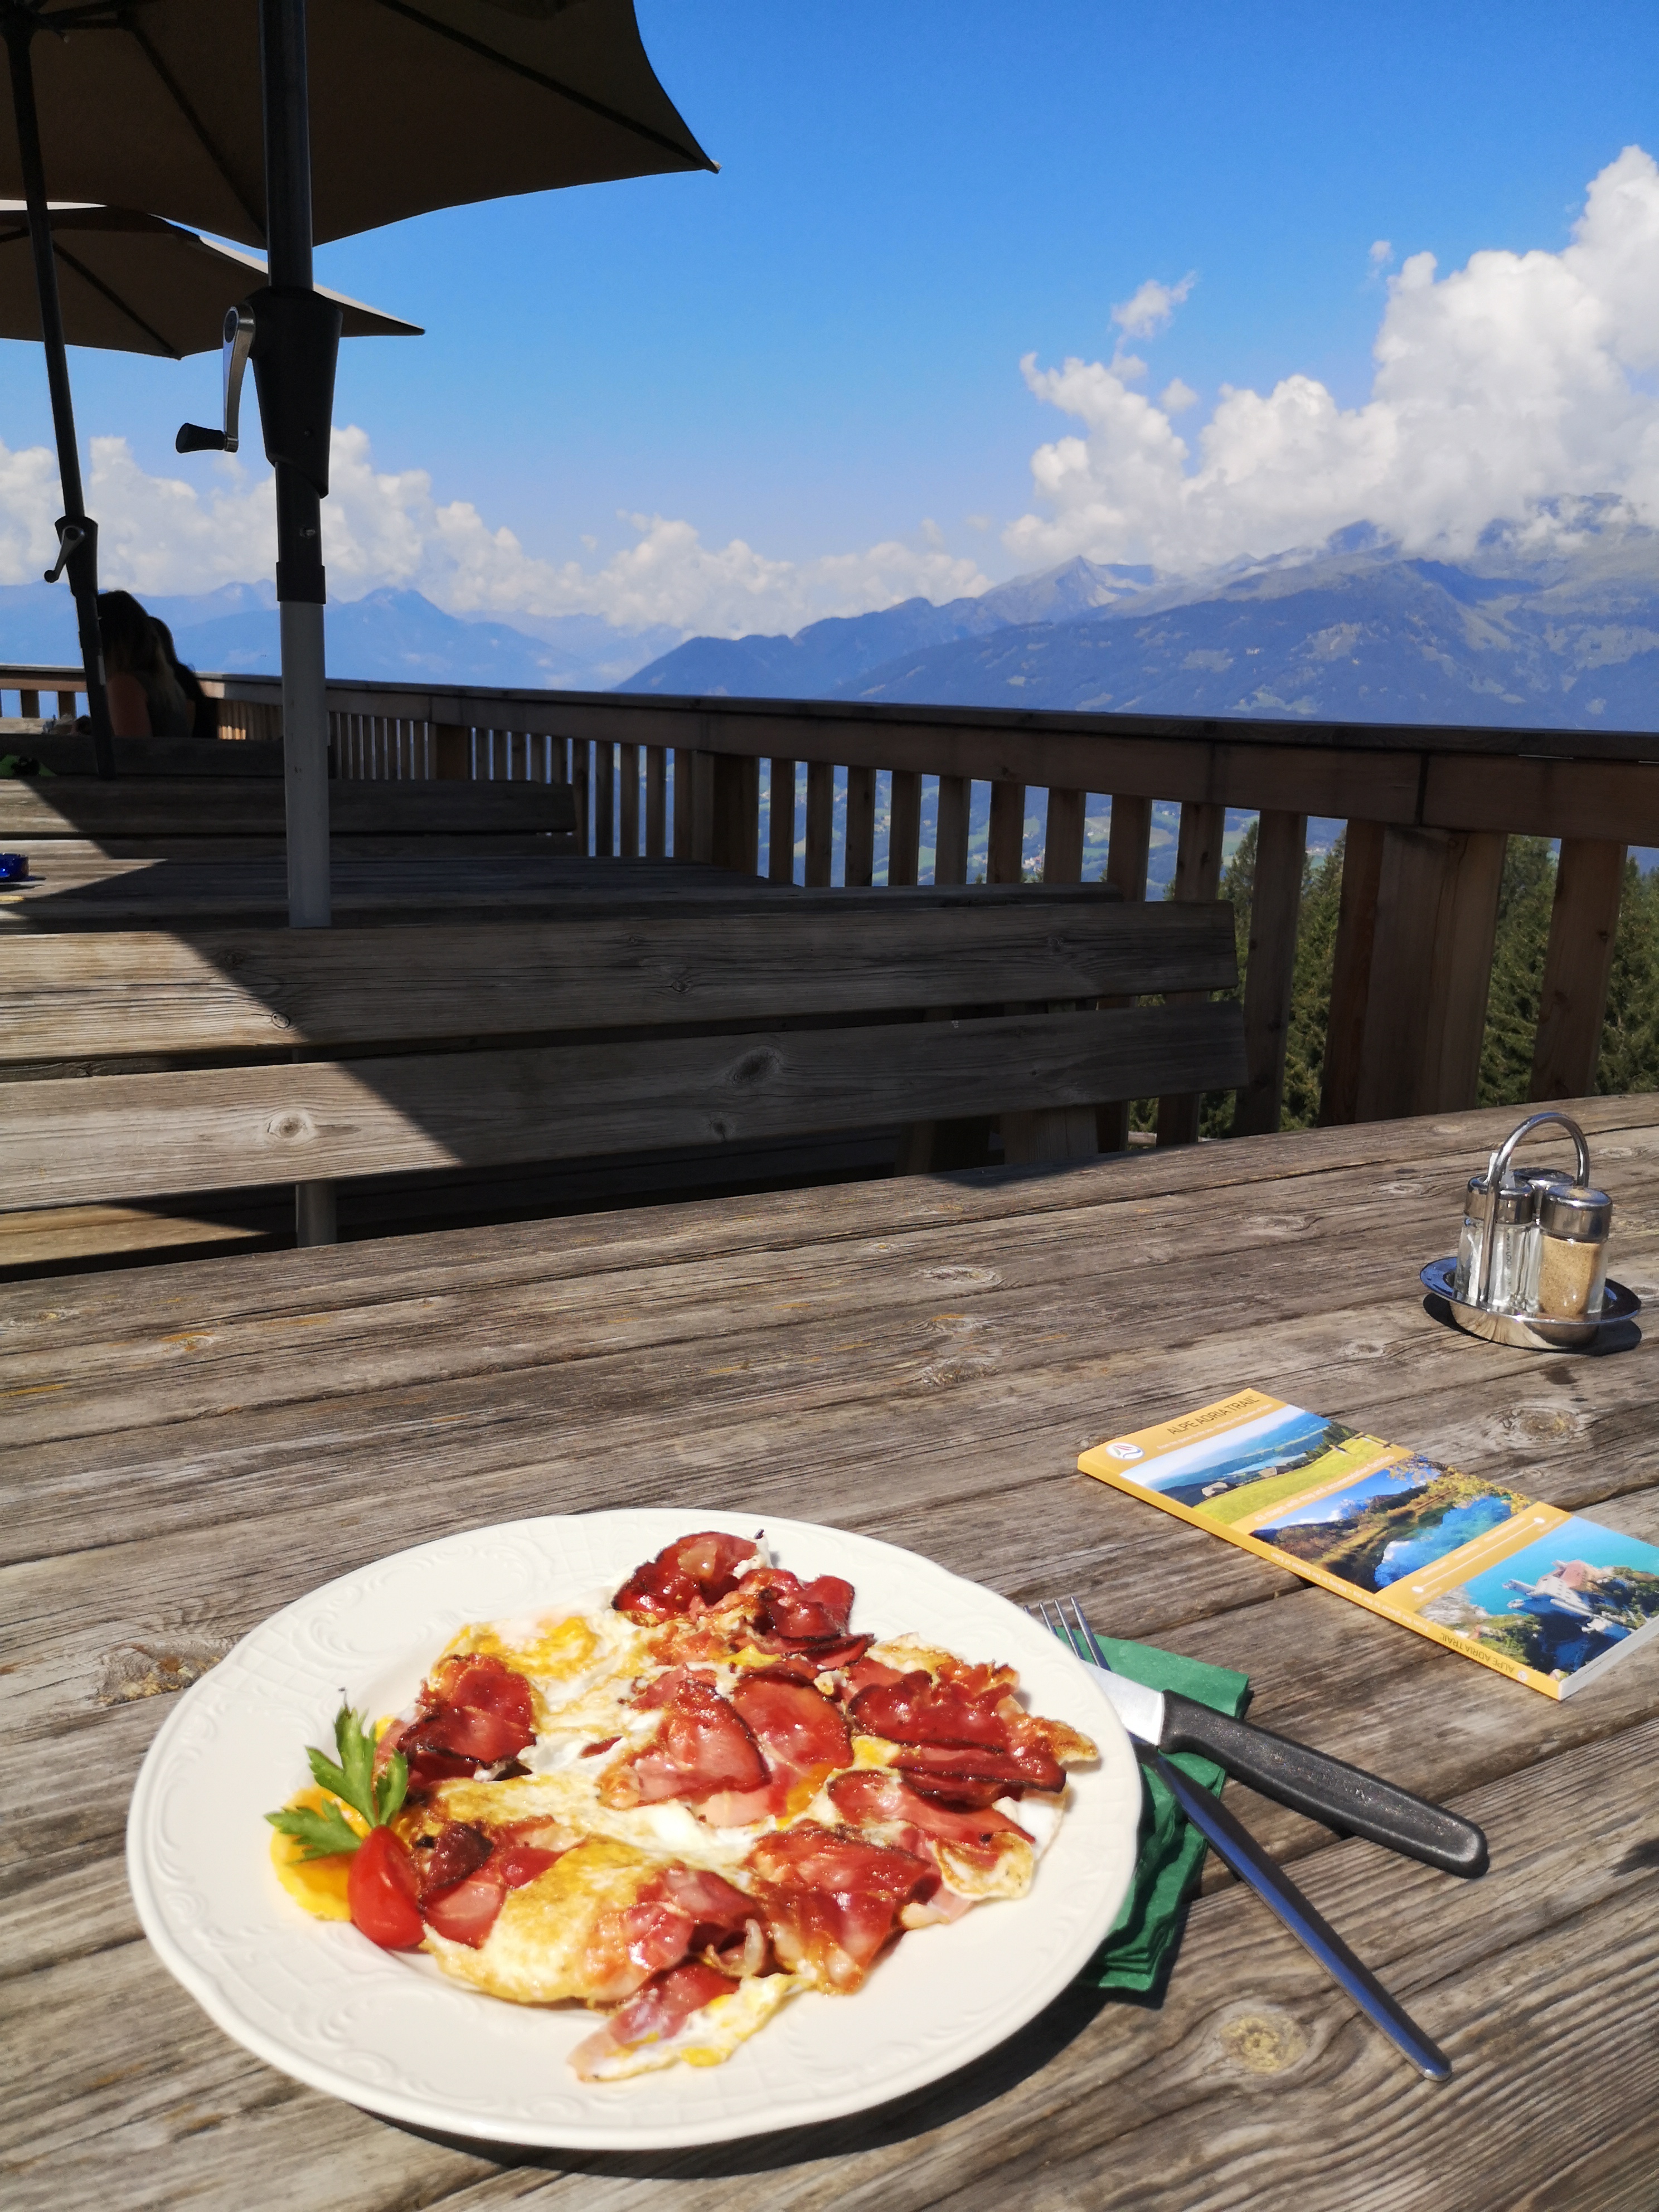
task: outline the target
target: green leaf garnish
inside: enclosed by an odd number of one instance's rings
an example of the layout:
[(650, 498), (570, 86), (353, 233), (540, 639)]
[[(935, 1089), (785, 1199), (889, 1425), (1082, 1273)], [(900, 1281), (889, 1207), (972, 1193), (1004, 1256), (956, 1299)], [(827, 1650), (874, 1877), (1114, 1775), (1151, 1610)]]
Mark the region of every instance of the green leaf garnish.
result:
[[(337, 1759), (316, 1747), (307, 1747), (307, 1757), (314, 1782), (354, 1809), (373, 1827), (388, 1825), (404, 1802), (408, 1784), (408, 1762), (402, 1753), (393, 1753), (377, 1778), (374, 1774), (375, 1741), (362, 1717), (343, 1702), (334, 1724)], [(336, 1807), (319, 1811), (301, 1808), (265, 1815), (274, 1826), (301, 1841), (305, 1859), (356, 1850), (360, 1838)]]
[(295, 1839), (301, 1845), (300, 1859), (307, 1862), (321, 1857), (355, 1851), (361, 1839), (337, 1808), (331, 1804), (322, 1808), (298, 1808), (265, 1814), (267, 1820), (280, 1832)]

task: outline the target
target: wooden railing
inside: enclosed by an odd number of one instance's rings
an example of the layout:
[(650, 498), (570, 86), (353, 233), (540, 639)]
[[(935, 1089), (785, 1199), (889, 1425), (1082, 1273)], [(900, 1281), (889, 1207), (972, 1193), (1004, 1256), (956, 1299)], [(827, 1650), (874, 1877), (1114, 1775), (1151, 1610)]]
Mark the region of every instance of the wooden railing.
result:
[[(1207, 901), (1218, 894), (1227, 809), (1260, 815), (1245, 1001), (1250, 1077), (1235, 1124), (1248, 1132), (1278, 1127), (1308, 817), (1345, 820), (1347, 838), (1323, 1070), (1322, 1119), (1338, 1122), (1457, 1110), (1474, 1103), (1506, 840), (1517, 833), (1561, 840), (1530, 1086), (1534, 1099), (1583, 1095), (1593, 1087), (1626, 847), (1659, 845), (1659, 737), (1643, 733), (1522, 731), (707, 699), (331, 683), (330, 692), (337, 772), (347, 775), (552, 780), (573, 784), (586, 851), (702, 859), (778, 881), (831, 882), (837, 805), (843, 810), (841, 880), (855, 886), (873, 881), (878, 795), (888, 822), (885, 881), (899, 887), (919, 880), (924, 800), (936, 823), (931, 880), (966, 881), (973, 784), (989, 784), (988, 880), (1021, 881), (1027, 791), (1048, 791), (1043, 880), (1080, 881), (1089, 795), (1111, 800), (1104, 878), (1128, 899), (1145, 896), (1154, 802), (1180, 805), (1174, 896)], [(221, 699), (225, 734), (279, 735), (280, 687), (271, 679), (227, 677), (204, 680)], [(1181, 1141), (1195, 1133), (1198, 1101), (1163, 1101), (1160, 1139)], [(10, 669), (0, 681), (58, 689), (72, 672)]]

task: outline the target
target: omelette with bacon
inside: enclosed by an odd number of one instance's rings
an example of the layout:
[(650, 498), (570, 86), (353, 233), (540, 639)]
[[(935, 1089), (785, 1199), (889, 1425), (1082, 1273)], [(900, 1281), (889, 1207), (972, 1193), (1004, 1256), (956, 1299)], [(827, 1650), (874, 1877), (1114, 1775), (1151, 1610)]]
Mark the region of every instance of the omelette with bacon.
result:
[(1097, 1757), (1087, 1737), (1021, 1705), (1016, 1672), (915, 1642), (849, 1632), (854, 1588), (833, 1575), (806, 1582), (769, 1563), (758, 1541), (706, 1531), (672, 1542), (593, 1611), (466, 1627), (436, 1660), (410, 1711), (369, 1732), (346, 1710), (336, 1722), (337, 1759), (310, 1752), (314, 1785), (274, 1815), (273, 1862), (286, 1889), (319, 1917), (349, 1919), (383, 1948), (426, 1951), (453, 1978), (515, 2003), (586, 2005), (605, 2017), (571, 2057), (582, 2080), (611, 2081), (673, 2063), (718, 2063), (799, 1990), (851, 1993), (904, 1932), (952, 1922), (979, 1905), (1023, 1895), (1065, 1806), (1066, 1767)]

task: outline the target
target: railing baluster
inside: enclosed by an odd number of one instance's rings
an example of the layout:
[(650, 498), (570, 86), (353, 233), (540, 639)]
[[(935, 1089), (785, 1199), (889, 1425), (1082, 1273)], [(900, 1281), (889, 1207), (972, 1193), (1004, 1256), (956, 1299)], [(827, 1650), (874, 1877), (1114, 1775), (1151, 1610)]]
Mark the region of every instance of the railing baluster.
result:
[(633, 743), (619, 745), (619, 851), (623, 858), (634, 859), (640, 854), (640, 747)]
[(876, 769), (870, 767), (849, 766), (848, 769), (844, 866), (844, 883), (847, 887), (870, 887), (873, 875)]
[(773, 884), (793, 884), (796, 802), (796, 764), (794, 760), (772, 757), (769, 765), (769, 845), (768, 878)]
[(586, 739), (573, 740), (572, 757), (572, 780), (574, 799), (577, 851), (585, 857), (592, 852), (590, 801), (590, 743)]
[(1594, 1089), (1624, 877), (1626, 848), (1621, 843), (1565, 837), (1560, 845), (1528, 1097), (1538, 1103), (1589, 1095)]
[(1082, 881), (1086, 793), (1079, 790), (1050, 787), (1048, 796), (1048, 811), (1042, 877), (1044, 883), (1060, 884), (1079, 883)]
[(825, 887), (830, 884), (833, 840), (835, 766), (829, 762), (814, 761), (808, 763), (805, 807), (805, 883), (810, 887)]
[(1265, 809), (1259, 817), (1245, 986), (1244, 1017), (1249, 1084), (1237, 1093), (1234, 1120), (1235, 1134), (1275, 1133), (1279, 1127), (1306, 844), (1306, 815)]
[[(1139, 902), (1146, 899), (1153, 802), (1145, 797), (1115, 795), (1110, 796), (1108, 855), (1104, 880), (1125, 902)], [(1123, 1152), (1127, 1146), (1131, 1101), (1103, 1102), (1096, 1109), (1097, 1146), (1102, 1153)], [(1127, 999), (1111, 997), (1096, 1002), (1103, 1011), (1129, 1005)]]
[(964, 776), (941, 774), (939, 778), (933, 882), (938, 885), (966, 884), (967, 879), (972, 781)]
[(672, 856), (678, 860), (690, 860), (696, 857), (696, 780), (694, 747), (674, 748)]
[(611, 857), (615, 844), (615, 744), (603, 740), (594, 745), (593, 815), (594, 831), (592, 850), (596, 857)]
[(992, 785), (988, 847), (987, 884), (1018, 884), (1023, 881), (1023, 851), (1025, 786), (1022, 783), (997, 779)]
[(667, 854), (667, 792), (668, 749), (659, 745), (646, 746), (645, 795), (645, 849), (647, 859), (663, 859)]
[(711, 814), (708, 857), (714, 865), (749, 876), (757, 873), (759, 760), (752, 757), (714, 755), (712, 760)]
[(1384, 832), (1373, 950), (1359, 1067), (1358, 1117), (1364, 1121), (1457, 1110), (1474, 1104), (1506, 838), (1497, 832), (1460, 832), (1391, 824)]
[[(1182, 805), (1174, 895), (1177, 900), (1212, 902), (1217, 896), (1223, 858), (1225, 809), (1221, 805), (1188, 801)], [(1194, 1143), (1197, 1139), (1201, 1098), (1195, 1092), (1160, 1097), (1158, 1118), (1158, 1142), (1160, 1146)], [(1187, 1003), (1206, 994), (1170, 994), (1170, 1003)]]
[(890, 888), (914, 886), (918, 883), (922, 779), (920, 772), (896, 769), (891, 774), (887, 884)]
[(1367, 1003), (1369, 1000), (1382, 860), (1384, 824), (1355, 818), (1346, 821), (1344, 836), (1344, 860), (1322, 1079), (1321, 1124), (1329, 1126), (1351, 1124), (1357, 1119)]

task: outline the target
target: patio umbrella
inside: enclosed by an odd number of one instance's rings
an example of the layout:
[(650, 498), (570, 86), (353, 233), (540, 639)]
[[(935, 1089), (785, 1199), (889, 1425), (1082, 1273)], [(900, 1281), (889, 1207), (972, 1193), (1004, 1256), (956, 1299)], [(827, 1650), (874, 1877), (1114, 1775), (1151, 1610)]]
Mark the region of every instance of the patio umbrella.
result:
[[(177, 359), (219, 347), (226, 313), (265, 281), (265, 264), (254, 255), (207, 241), (192, 232), (142, 212), (118, 207), (53, 203), (49, 214), (64, 333), (68, 344)], [(42, 332), (27, 210), (22, 203), (0, 201), (0, 337), (40, 343)], [(343, 337), (421, 335), (420, 328), (338, 294), (318, 290), (341, 308)]]
[(47, 176), (58, 192), (150, 210), (268, 250), (269, 281), (252, 299), (251, 355), (276, 486), (290, 923), (326, 927), (330, 918), (320, 497), (325, 495), (338, 309), (313, 288), (312, 244), (443, 206), (579, 183), (713, 167), (655, 80), (629, 0), (0, 0), (0, 27), (10, 64), (15, 137), (0, 131), (0, 189), (27, 199), (65, 495), (60, 558), (75, 587), (100, 765), (111, 759), (95, 620), (95, 528), (84, 516), (46, 204)]

